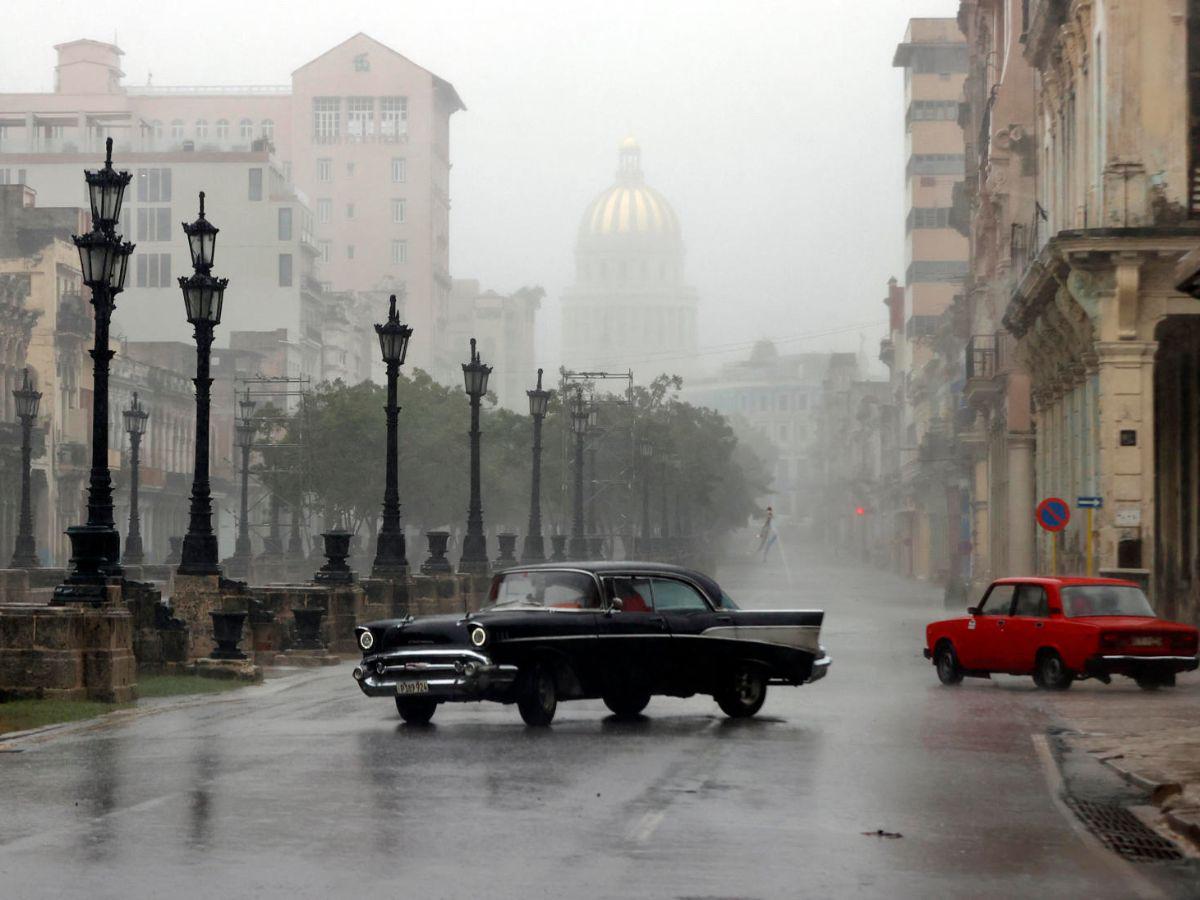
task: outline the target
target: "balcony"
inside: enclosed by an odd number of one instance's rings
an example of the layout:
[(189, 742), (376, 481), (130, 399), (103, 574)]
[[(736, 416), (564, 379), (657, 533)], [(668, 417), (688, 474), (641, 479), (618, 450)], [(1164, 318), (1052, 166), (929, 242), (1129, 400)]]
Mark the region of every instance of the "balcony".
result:
[(965, 349), (965, 375), (964, 398), (969, 404), (977, 406), (991, 402), (1003, 392), (1003, 382), (997, 377), (1001, 374), (1004, 361), (1002, 355), (1005, 342), (1003, 333), (973, 335), (969, 340)]

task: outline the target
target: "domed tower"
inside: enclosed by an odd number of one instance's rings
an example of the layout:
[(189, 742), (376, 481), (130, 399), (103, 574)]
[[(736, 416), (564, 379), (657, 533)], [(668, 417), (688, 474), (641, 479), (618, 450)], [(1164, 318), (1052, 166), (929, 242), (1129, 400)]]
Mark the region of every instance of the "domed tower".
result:
[(665, 197), (644, 182), (638, 143), (630, 136), (620, 144), (616, 181), (586, 208), (577, 237), (575, 282), (563, 297), (563, 363), (569, 370), (634, 370), (637, 380), (645, 382), (663, 372), (685, 374), (691, 370), (696, 346), (696, 293), (684, 283), (683, 266), (684, 250), (678, 218)]

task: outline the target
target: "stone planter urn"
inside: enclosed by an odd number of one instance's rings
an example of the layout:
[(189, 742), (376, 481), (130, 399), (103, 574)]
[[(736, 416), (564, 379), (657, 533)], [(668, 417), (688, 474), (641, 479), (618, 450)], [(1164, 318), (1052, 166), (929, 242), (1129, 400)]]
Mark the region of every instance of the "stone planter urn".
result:
[(421, 564), (421, 573), (426, 574), (447, 574), (452, 572), (452, 567), (446, 556), (449, 538), (449, 532), (443, 531), (431, 531), (426, 533), (429, 552), (429, 557)]
[(498, 534), (499, 554), (494, 564), (499, 568), (518, 565), (515, 555), (516, 544), (518, 536), (514, 533), (502, 533)]
[(324, 541), (324, 552), (327, 561), (315, 575), (315, 581), (322, 583), (353, 583), (354, 574), (346, 562), (350, 552), (352, 534), (342, 528), (321, 534)]
[(180, 564), (182, 557), (182, 549), (183, 537), (168, 537), (169, 548), (169, 552), (165, 561), (165, 565), (171, 566)]
[(247, 616), (247, 612), (220, 612), (214, 611), (210, 613), (213, 623), (213, 633), (216, 645), (210, 657), (214, 659), (235, 660), (244, 660), (247, 656), (237, 647), (241, 640), (245, 620)]
[(566, 561), (566, 548), (568, 539), (567, 535), (556, 534), (551, 536), (552, 550), (551, 562), (562, 562)]
[(590, 560), (599, 560), (603, 558), (603, 538), (598, 536), (586, 537), (587, 554)]
[(293, 608), (292, 612), (295, 624), (295, 649), (324, 651), (325, 647), (320, 635), (320, 629), (321, 621), (325, 614), (325, 610), (318, 608), (313, 609)]

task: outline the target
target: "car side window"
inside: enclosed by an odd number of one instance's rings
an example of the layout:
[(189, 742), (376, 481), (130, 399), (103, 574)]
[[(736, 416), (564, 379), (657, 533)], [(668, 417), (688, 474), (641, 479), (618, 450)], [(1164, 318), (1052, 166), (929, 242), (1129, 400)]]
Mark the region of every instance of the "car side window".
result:
[(1014, 598), (1015, 585), (993, 585), (984, 601), (981, 611), (983, 615), (996, 616), (1009, 616)]
[(672, 579), (662, 578), (652, 578), (654, 608), (659, 611), (697, 611), (708, 610), (708, 605), (702, 595), (693, 587), (683, 582)]
[(1048, 600), (1044, 588), (1039, 585), (1023, 584), (1017, 587), (1015, 604), (1012, 615), (1021, 616), (1043, 618), (1048, 615)]
[(649, 612), (653, 610), (651, 588), (648, 580), (643, 578), (621, 577), (606, 579), (610, 598), (621, 600), (621, 612)]

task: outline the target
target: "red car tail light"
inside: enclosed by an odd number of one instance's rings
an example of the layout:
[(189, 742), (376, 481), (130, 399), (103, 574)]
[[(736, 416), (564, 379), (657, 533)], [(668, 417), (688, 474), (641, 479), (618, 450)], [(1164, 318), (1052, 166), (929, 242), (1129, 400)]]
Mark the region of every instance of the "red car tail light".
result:
[(1174, 652), (1182, 654), (1191, 655), (1197, 653), (1198, 643), (1198, 635), (1195, 631), (1191, 633), (1179, 633), (1172, 636), (1171, 645)]

